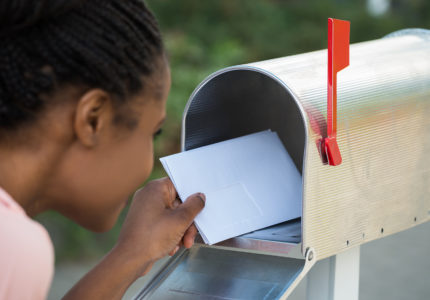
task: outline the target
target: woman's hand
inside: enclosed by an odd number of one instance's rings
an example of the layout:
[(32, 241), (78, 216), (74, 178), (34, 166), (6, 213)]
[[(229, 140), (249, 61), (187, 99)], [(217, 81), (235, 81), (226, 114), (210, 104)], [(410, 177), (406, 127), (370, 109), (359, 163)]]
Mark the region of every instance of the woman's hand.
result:
[(144, 275), (151, 267), (154, 262), (158, 259), (175, 252), (178, 245), (183, 245), (188, 248), (192, 246), (197, 230), (192, 224), (195, 217), (204, 207), (205, 196), (200, 193), (192, 195), (182, 204), (177, 199), (177, 194), (172, 182), (167, 178), (151, 181), (143, 188), (136, 192), (116, 246), (104, 257), (102, 261), (71, 289), (64, 299), (120, 299), (131, 284), (139, 277)]
[(176, 191), (171, 181), (168, 177), (150, 182), (143, 188), (136, 192), (116, 246), (118, 250), (142, 267), (138, 272), (138, 276), (142, 276), (148, 271), (153, 262), (169, 254), (171, 255), (175, 253), (181, 244), (190, 249), (194, 241), (197, 231), (193, 223), (194, 218), (204, 207), (205, 196), (200, 193), (195, 194), (191, 196), (183, 203), (178, 200)]

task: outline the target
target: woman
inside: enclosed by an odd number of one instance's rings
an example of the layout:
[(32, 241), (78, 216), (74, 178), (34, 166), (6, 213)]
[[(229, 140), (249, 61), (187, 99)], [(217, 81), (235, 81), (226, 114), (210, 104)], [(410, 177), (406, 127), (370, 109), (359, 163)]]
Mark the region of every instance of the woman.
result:
[[(46, 297), (53, 271), (53, 257), (52, 244), (45, 229), (29, 218), (47, 210), (55, 210), (89, 230), (106, 231), (113, 226), (129, 195), (147, 179), (153, 166), (153, 137), (159, 133), (165, 116), (165, 106), (170, 84), (170, 74), (157, 23), (143, 3), (138, 0), (16, 0), (12, 1), (0, 0), (0, 246), (0, 299), (42, 299)], [(182, 205), (176, 198), (176, 192), (170, 180), (162, 179), (148, 184), (134, 195), (132, 204), (118, 241), (113, 249), (66, 295), (65, 299), (120, 299), (130, 284), (149, 270), (153, 262), (169, 253), (173, 254), (180, 246), (191, 247), (196, 233), (192, 221), (204, 206), (204, 195), (199, 193), (190, 197)]]

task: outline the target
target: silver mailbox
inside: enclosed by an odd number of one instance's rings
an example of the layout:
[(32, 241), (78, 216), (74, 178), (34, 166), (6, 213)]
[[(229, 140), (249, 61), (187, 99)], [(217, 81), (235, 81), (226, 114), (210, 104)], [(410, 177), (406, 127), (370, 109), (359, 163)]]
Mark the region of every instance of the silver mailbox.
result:
[[(318, 141), (326, 136), (327, 70), (327, 50), (318, 51), (223, 69), (206, 78), (193, 93), (184, 112), (182, 138), (182, 149), (187, 150), (266, 129), (277, 131), (285, 147), (301, 172), (303, 180), (302, 218), (229, 240), (214, 246), (196, 246), (190, 251), (181, 252), (172, 259), (166, 267), (139, 295), (139, 299), (181, 299), (277, 299), (286, 297), (315, 261), (337, 254), (349, 248), (401, 231), (430, 220), (430, 31), (417, 29), (399, 31), (381, 39), (350, 45), (350, 66), (338, 74), (338, 129), (337, 138), (344, 162), (337, 167), (324, 164), (318, 150)], [(237, 296), (246, 285), (254, 287), (254, 298), (249, 295)], [(259, 275), (253, 274), (258, 270), (265, 270)], [(182, 283), (173, 288), (180, 278)], [(223, 272), (217, 266), (224, 266)]]

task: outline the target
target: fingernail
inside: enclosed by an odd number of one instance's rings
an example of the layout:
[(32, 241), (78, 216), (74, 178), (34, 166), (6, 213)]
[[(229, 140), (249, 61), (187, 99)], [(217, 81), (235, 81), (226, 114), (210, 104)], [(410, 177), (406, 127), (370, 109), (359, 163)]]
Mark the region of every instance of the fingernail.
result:
[(206, 198), (205, 194), (201, 193), (198, 193), (198, 198), (199, 196), (201, 200), (205, 203), (206, 202)]

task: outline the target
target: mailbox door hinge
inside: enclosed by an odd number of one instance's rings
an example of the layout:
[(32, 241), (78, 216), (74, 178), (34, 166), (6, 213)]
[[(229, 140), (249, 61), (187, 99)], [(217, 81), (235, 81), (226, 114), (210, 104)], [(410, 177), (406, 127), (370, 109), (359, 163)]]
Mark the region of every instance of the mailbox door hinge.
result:
[(302, 270), (292, 283), (285, 291), (279, 299), (280, 300), (286, 300), (290, 295), (293, 291), (303, 279), (316, 262), (317, 261), (316, 256), (316, 254), (313, 248), (309, 247), (306, 249), (305, 258), (305, 262), (304, 266)]

